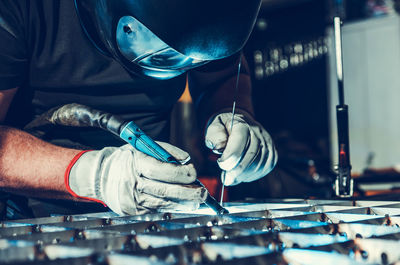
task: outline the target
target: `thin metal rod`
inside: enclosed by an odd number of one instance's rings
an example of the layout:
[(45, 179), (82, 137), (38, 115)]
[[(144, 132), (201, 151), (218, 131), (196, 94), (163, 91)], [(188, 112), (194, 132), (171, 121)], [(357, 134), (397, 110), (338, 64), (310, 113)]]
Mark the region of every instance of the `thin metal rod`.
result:
[[(242, 59), (242, 54), (240, 54), (240, 58), (239, 61), (237, 74), (235, 88), (233, 100), (232, 113), (230, 129), (230, 132), (232, 132), (234, 121), (234, 117), (236, 109), (236, 101), (238, 92), (238, 88), (240, 76), (241, 67)], [(225, 184), (226, 172), (227, 171), (223, 171), (222, 174), (222, 185), (221, 192), (220, 203), (222, 206), (223, 201)]]
[(223, 203), (224, 194), (225, 182), (226, 172), (224, 169), (222, 172), (221, 178), (222, 176), (222, 185), (220, 199), (220, 205), (224, 204)]
[(336, 67), (338, 83), (339, 97), (339, 105), (344, 105), (345, 103), (344, 95), (343, 68), (343, 64), (342, 43), (341, 22), (341, 17), (334, 17), (334, 31), (335, 45)]
[(231, 133), (232, 131), (232, 130), (234, 122), (234, 117), (236, 109), (236, 103), (238, 91), (238, 88), (240, 76), (241, 67), (242, 59), (242, 55), (240, 55), (240, 60), (239, 60), (237, 76), (236, 81), (234, 94), (233, 103), (232, 111), (231, 126)]

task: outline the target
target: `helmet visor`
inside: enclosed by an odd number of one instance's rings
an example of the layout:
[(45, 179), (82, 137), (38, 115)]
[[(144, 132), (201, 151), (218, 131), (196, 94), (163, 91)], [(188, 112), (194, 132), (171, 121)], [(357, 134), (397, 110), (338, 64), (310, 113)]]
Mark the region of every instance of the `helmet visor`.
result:
[(183, 72), (198, 66), (203, 65), (209, 61), (205, 60), (199, 60), (185, 55), (177, 51), (164, 42), (135, 18), (131, 16), (124, 16), (119, 21), (117, 26), (116, 37), (118, 48), (122, 55), (128, 60), (146, 69), (158, 71), (174, 71)]

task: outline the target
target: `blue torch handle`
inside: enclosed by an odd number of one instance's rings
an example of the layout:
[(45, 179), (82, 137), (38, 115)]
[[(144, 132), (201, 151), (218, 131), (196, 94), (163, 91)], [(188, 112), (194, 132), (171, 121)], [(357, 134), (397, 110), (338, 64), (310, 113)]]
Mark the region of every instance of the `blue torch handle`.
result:
[(123, 127), (120, 133), (120, 137), (135, 148), (140, 151), (159, 160), (164, 162), (180, 164), (179, 161), (158, 144), (151, 138), (144, 133), (135, 123), (131, 121)]

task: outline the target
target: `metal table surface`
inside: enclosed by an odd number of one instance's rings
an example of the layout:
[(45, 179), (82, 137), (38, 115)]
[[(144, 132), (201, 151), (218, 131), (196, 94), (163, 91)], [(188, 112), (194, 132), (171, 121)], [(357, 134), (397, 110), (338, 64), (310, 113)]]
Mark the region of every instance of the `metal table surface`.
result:
[(223, 216), (216, 216), (206, 208), (202, 208), (195, 212), (157, 213), (138, 216), (118, 216), (110, 212), (82, 215), (60, 216), (2, 222), (0, 230), (0, 264), (76, 264), (111, 265), (132, 264), (136, 265), (149, 264), (319, 264), (400, 264), (400, 201), (314, 200), (292, 199), (275, 199), (254, 203), (229, 203), (225, 205), (231, 214)]

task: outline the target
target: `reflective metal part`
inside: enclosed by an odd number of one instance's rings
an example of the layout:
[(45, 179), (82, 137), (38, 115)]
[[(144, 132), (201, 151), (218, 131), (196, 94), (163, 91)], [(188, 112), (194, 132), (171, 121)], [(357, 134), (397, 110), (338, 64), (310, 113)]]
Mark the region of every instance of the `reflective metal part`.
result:
[(342, 21), (340, 16), (334, 16), (334, 28), (335, 50), (337, 71), (337, 77), (339, 97), (339, 101), (336, 107), (338, 140), (338, 153), (339, 155), (337, 169), (337, 176), (335, 182), (335, 192), (336, 196), (344, 198), (353, 196), (353, 188), (354, 182), (351, 175), (350, 153), (349, 142), (349, 132), (348, 111), (348, 107), (345, 103), (344, 96), (344, 84), (343, 69), (342, 40), (341, 25)]
[(400, 212), (400, 203), (393, 201), (320, 200), (289, 199), (285, 200), (273, 199), (257, 203), (228, 203), (227, 207), (232, 214), (219, 216), (212, 212), (208, 214), (201, 209), (197, 212), (185, 213), (156, 213), (138, 216), (118, 216), (108, 213), (101, 213), (71, 216), (62, 216), (2, 222), (0, 230), (0, 262), (10, 264), (34, 264), (53, 265), (91, 264), (95, 265), (114, 264), (282, 264), (290, 263), (299, 264), (394, 264), (400, 263)]
[(207, 63), (208, 61), (197, 59), (183, 55), (168, 45), (135, 18), (131, 16), (124, 16), (119, 20), (116, 31), (116, 39), (119, 50), (124, 57), (129, 61), (137, 64), (147, 70), (144, 72), (149, 76), (162, 79), (168, 79), (181, 74), (190, 69)]
[(356, 265), (367, 264), (365, 263), (356, 261), (346, 256), (340, 254), (323, 252), (322, 251), (308, 250), (292, 249), (288, 249), (283, 252), (284, 260), (290, 264), (319, 264), (334, 265), (341, 264), (352, 265)]

